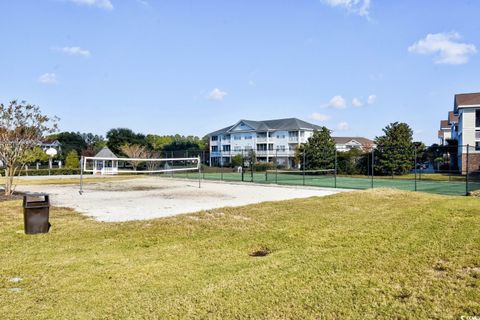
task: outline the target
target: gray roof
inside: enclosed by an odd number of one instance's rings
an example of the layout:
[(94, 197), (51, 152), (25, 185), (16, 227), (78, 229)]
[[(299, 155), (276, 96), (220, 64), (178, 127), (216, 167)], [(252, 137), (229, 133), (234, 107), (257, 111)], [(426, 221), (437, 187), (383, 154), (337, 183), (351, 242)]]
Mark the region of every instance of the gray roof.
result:
[(107, 147), (103, 147), (95, 156), (95, 157), (102, 158), (119, 158)]
[(360, 143), (360, 144), (369, 145), (373, 145), (374, 143), (375, 142), (367, 138), (361, 137), (332, 137), (334, 140), (336, 144), (345, 144), (353, 140), (354, 140)]
[(317, 125), (309, 123), (299, 119), (295, 118), (288, 118), (284, 119), (279, 119), (259, 121), (247, 120), (241, 120), (235, 124), (216, 131), (212, 132), (208, 134), (209, 136), (227, 133), (237, 125), (242, 122), (253, 129), (253, 131), (269, 131), (286, 130), (284, 131), (293, 130), (299, 130), (304, 129), (311, 130), (320, 129), (321, 127)]

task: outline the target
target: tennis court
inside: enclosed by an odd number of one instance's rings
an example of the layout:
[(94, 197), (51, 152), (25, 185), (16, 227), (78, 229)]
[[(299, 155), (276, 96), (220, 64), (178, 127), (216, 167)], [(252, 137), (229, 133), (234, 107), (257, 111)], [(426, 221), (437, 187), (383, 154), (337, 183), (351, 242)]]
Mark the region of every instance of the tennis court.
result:
[[(464, 178), (450, 182), (446, 176), (445, 181), (440, 180), (430, 180), (426, 174), (423, 179), (406, 179), (399, 177), (378, 177), (364, 176), (348, 176), (336, 175), (333, 173), (314, 175), (303, 175), (301, 171), (285, 173), (286, 172), (244, 172), (243, 177), (241, 172), (202, 172), (203, 179), (208, 180), (238, 181), (286, 185), (301, 185), (319, 187), (350, 189), (388, 188), (392, 188), (409, 191), (417, 191), (448, 195), (465, 195), (467, 190), (467, 184)], [(468, 181), (468, 191), (480, 190), (480, 183), (478, 180)], [(176, 173), (175, 176), (196, 179), (199, 175), (192, 173)]]

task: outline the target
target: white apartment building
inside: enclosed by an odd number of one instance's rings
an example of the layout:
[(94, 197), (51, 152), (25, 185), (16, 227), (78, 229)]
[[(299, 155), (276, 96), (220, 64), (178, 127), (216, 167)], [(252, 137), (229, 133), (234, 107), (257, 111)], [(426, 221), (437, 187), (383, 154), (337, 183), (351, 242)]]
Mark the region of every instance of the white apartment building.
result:
[[(208, 134), (210, 138), (210, 165), (226, 165), (230, 163), (232, 157), (253, 149), (259, 162), (270, 162), (275, 161), (278, 165), (282, 165), (288, 168), (295, 167), (295, 152), (300, 144), (307, 142), (308, 138), (312, 136), (313, 132), (322, 127), (295, 118), (268, 120), (263, 121), (241, 120), (235, 124)], [(369, 141), (373, 146), (373, 141), (364, 138), (356, 137), (353, 138), (345, 137), (335, 138), (338, 151), (347, 151), (364, 143)]]
[[(462, 168), (462, 172), (466, 172), (466, 156), (469, 155), (468, 168), (469, 172), (480, 171), (480, 93), (466, 93), (464, 94), (456, 94), (454, 100), (454, 113), (458, 118), (458, 124), (453, 126), (452, 137), (455, 137), (458, 142), (458, 153), (459, 167)], [(470, 147), (467, 152), (467, 146), (471, 146)]]

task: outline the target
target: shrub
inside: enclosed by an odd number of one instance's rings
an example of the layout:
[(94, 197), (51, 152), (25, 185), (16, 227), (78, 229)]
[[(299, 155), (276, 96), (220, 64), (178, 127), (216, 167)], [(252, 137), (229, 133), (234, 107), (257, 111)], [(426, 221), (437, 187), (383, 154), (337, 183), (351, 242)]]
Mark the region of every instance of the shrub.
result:
[(77, 154), (76, 150), (71, 150), (68, 154), (66, 158), (65, 164), (66, 168), (73, 169), (79, 168), (80, 165), (79, 162), (78, 154)]
[(262, 162), (258, 163), (257, 161), (254, 166), (254, 170), (258, 172), (259, 171), (274, 170), (277, 168), (275, 163), (269, 162)]
[(22, 170), (18, 171), (18, 175), (23, 176), (48, 176), (50, 170), (50, 175), (76, 175), (80, 174), (80, 169), (76, 168), (54, 168), (50, 169), (42, 169), (36, 170), (37, 169)]

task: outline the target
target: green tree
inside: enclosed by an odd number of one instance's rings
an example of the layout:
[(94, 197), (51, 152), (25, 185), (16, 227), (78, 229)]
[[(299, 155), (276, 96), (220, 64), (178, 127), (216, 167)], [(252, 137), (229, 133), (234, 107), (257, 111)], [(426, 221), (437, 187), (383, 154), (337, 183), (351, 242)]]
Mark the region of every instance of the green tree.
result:
[(117, 154), (121, 154), (121, 146), (126, 144), (147, 146), (147, 142), (144, 135), (140, 133), (134, 133), (131, 129), (125, 128), (116, 128), (108, 131), (106, 136), (108, 140), (107, 145), (109, 149), (113, 152)]
[(363, 152), (360, 148), (354, 148), (345, 152), (337, 152), (337, 170), (339, 174), (346, 174), (350, 175), (359, 174), (367, 174), (367, 165), (363, 159), (368, 159), (368, 153)]
[(172, 143), (174, 140), (173, 136), (161, 136), (159, 135), (149, 134), (146, 136), (146, 140), (148, 144), (148, 148), (151, 150), (158, 151), (163, 151), (164, 146)]
[(40, 161), (44, 162), (49, 160), (49, 157), (43, 149), (37, 146), (32, 149), (27, 151), (24, 156), (23, 161), (26, 163), (30, 163)]
[(303, 157), (305, 157), (305, 170), (328, 169), (333, 169), (335, 166), (335, 142), (331, 136), (329, 128), (321, 127), (320, 129), (314, 131), (312, 136), (308, 138), (306, 143), (298, 148), (297, 154), (297, 158), (302, 165), (303, 163)]
[(75, 151), (77, 150), (71, 150), (68, 154), (66, 158), (65, 163), (66, 168), (69, 168), (74, 169), (79, 168), (80, 163), (79, 162), (78, 153)]
[(56, 134), (49, 137), (50, 140), (54, 140), (54, 139), (59, 141), (61, 145), (61, 151), (58, 157), (64, 160), (68, 154), (69, 154), (71, 150), (76, 150), (77, 154), (81, 154), (83, 150), (87, 149), (87, 144), (81, 134), (77, 132), (62, 132), (57, 134)]
[(408, 173), (413, 168), (414, 160), (414, 148), (415, 148), (412, 137), (413, 132), (408, 124), (396, 122), (390, 124), (383, 129), (384, 135), (375, 138), (375, 142), (377, 146), (375, 153), (375, 172), (382, 175), (399, 175)]
[(238, 154), (234, 156), (233, 156), (231, 160), (231, 163), (232, 167), (237, 167), (242, 166), (242, 155)]

